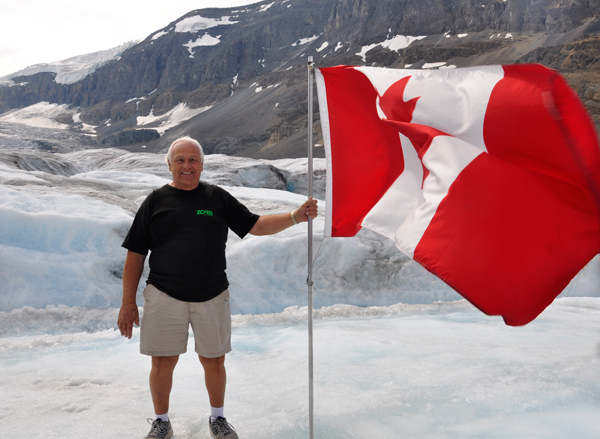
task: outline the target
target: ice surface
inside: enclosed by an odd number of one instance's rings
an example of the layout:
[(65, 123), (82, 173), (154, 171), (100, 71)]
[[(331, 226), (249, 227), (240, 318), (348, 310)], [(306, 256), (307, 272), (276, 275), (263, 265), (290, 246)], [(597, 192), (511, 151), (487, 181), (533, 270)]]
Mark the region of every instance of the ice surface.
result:
[[(314, 328), (315, 412), (315, 437), (326, 439), (361, 439), (371, 437), (437, 439), (477, 439), (484, 438), (537, 439), (596, 438), (600, 391), (597, 378), (600, 368), (598, 323), (600, 316), (600, 298), (562, 298), (535, 321), (523, 328), (508, 328), (497, 318), (485, 317), (462, 301), (380, 308), (330, 307), (317, 311)], [(30, 321), (30, 330), (17, 325), (14, 331), (1, 333), (0, 387), (5, 403), (0, 408), (0, 418), (16, 437), (53, 439), (94, 437), (110, 439), (141, 437), (149, 430), (145, 418), (153, 415), (147, 383), (150, 360), (138, 353), (139, 330), (135, 328), (133, 340), (122, 339), (117, 331), (103, 324), (117, 319), (114, 311), (51, 308), (39, 311), (28, 309), (0, 314), (0, 330), (17, 322)], [(276, 314), (234, 315), (233, 350), (227, 357), (228, 387), (225, 414), (244, 439), (283, 438), (299, 439), (308, 437), (306, 309), (293, 309)], [(190, 353), (182, 356), (175, 372), (170, 411), (176, 438), (209, 438), (207, 423), (209, 405), (198, 360)]]
[[(596, 257), (571, 283), (563, 295), (536, 320), (523, 328), (505, 327), (501, 318), (482, 315), (444, 284), (396, 250), (391, 241), (364, 230), (355, 238), (322, 239), (324, 202), (320, 201), (321, 215), (315, 222), (315, 430), (317, 438), (535, 438), (596, 437), (600, 391), (597, 379), (600, 368), (600, 260)], [(0, 390), (4, 404), (0, 405), (0, 419), (16, 437), (37, 438), (115, 438), (144, 437), (152, 411), (147, 382), (149, 359), (138, 354), (138, 328), (132, 340), (123, 339), (116, 329), (124, 251), (120, 246), (139, 204), (149, 192), (171, 180), (162, 156), (127, 152), (113, 148), (53, 154), (32, 150), (0, 148)], [(234, 319), (233, 352), (227, 356), (228, 386), (226, 414), (244, 438), (303, 438), (308, 436), (306, 301), (306, 224), (270, 237), (230, 237), (227, 253)], [(202, 179), (222, 186), (259, 214), (291, 211), (305, 199), (307, 182), (306, 159), (258, 160), (208, 154)], [(207, 438), (208, 402), (198, 361), (193, 354), (184, 355), (176, 369), (171, 412), (176, 438)], [(325, 163), (315, 159), (315, 190), (321, 200), (324, 195)]]
[[(0, 267), (0, 311), (9, 311), (27, 306), (42, 308), (49, 306), (114, 307), (120, 304), (120, 278), (125, 252), (120, 246), (138, 207), (148, 193), (170, 181), (170, 175), (162, 157), (154, 154), (132, 153), (109, 148), (100, 150), (85, 150), (62, 154), (52, 154), (35, 151), (7, 149), (0, 150), (0, 257), (4, 261)], [(315, 220), (315, 289), (319, 291), (315, 303), (317, 307), (342, 303), (356, 305), (391, 305), (397, 303), (430, 303), (437, 300), (454, 300), (460, 297), (443, 283), (398, 251), (391, 241), (364, 229), (357, 237), (323, 240), (323, 215)], [(302, 304), (306, 289), (306, 224), (269, 237), (248, 237), (241, 241), (232, 233), (227, 250), (228, 274), (233, 292), (232, 306), (235, 313), (252, 314), (280, 312), (287, 307)], [(223, 186), (259, 215), (290, 211), (304, 201), (308, 183), (306, 159), (258, 160), (211, 155), (207, 157), (203, 177), (205, 181)], [(597, 259), (576, 278), (563, 295), (600, 297)], [(317, 199), (324, 197), (325, 167), (323, 159), (316, 159), (314, 188)], [(321, 213), (327, 208), (321, 200)]]

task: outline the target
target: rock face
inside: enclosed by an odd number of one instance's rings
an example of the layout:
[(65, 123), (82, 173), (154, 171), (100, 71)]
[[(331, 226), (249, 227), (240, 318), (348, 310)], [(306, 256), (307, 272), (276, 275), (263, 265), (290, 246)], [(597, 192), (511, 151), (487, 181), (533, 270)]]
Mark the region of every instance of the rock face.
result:
[[(80, 81), (70, 84), (57, 84), (54, 72), (11, 78), (17, 85), (0, 87), (0, 113), (44, 101), (79, 107), (81, 121), (97, 128), (98, 144), (156, 151), (162, 150), (175, 138), (184, 134), (196, 136), (209, 152), (268, 158), (305, 156), (307, 123), (306, 56), (313, 55), (317, 66), (360, 64), (394, 67), (424, 68), (429, 63), (443, 63), (460, 67), (486, 64), (536, 62), (558, 69), (580, 95), (596, 123), (600, 125), (600, 2), (595, 0), (270, 0), (245, 7), (192, 11), (154, 33)], [(190, 109), (212, 107), (158, 136), (160, 125), (145, 125), (141, 131), (138, 117), (165, 115), (182, 103)], [(391, 43), (396, 36), (422, 37), (396, 51)], [(61, 121), (77, 129), (77, 124), (65, 116)], [(319, 143), (319, 128), (317, 122), (314, 129)]]

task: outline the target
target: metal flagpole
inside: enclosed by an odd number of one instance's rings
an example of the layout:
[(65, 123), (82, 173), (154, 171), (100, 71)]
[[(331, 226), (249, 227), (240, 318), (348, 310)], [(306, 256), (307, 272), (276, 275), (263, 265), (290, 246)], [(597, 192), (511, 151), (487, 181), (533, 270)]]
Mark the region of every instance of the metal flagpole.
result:
[[(308, 326), (309, 348), (308, 356), (309, 360), (309, 435), (310, 439), (314, 439), (314, 407), (313, 400), (314, 396), (313, 391), (313, 300), (312, 289), (313, 283), (312, 278), (313, 254), (313, 227), (312, 218), (308, 217), (308, 276), (307, 280), (308, 290)], [(308, 60), (308, 158), (308, 196), (313, 198), (313, 138), (312, 134), (313, 128), (313, 76), (314, 74), (313, 57), (309, 55)]]

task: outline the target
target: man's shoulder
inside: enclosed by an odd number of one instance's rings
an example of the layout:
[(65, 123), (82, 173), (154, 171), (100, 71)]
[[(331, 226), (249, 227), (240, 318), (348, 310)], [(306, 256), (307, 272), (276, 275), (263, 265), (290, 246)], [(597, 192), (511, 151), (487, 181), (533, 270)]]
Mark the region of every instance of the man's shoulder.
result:
[(207, 194), (211, 195), (224, 196), (231, 196), (231, 194), (225, 189), (217, 185), (201, 181), (199, 184), (199, 188), (204, 192)]
[(158, 199), (168, 194), (169, 193), (168, 186), (169, 185), (164, 185), (151, 191), (146, 197), (144, 201), (145, 202), (150, 202), (150, 201)]
[(209, 198), (213, 201), (221, 204), (229, 209), (236, 209), (241, 206), (243, 206), (242, 202), (239, 200), (225, 188), (210, 183), (200, 182), (201, 186), (204, 188), (203, 192), (207, 198)]

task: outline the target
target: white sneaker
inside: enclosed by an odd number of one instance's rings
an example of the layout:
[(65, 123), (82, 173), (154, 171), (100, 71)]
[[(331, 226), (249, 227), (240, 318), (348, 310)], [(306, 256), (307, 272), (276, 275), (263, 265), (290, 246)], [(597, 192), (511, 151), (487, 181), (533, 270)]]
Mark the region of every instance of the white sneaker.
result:
[(144, 439), (168, 439), (173, 436), (173, 432), (170, 421), (163, 421), (160, 419), (153, 420), (148, 418), (148, 421), (152, 426), (148, 434)]
[(217, 417), (213, 422), (209, 416), (209, 426), (212, 437), (216, 439), (239, 439), (232, 425), (230, 425), (224, 417)]

